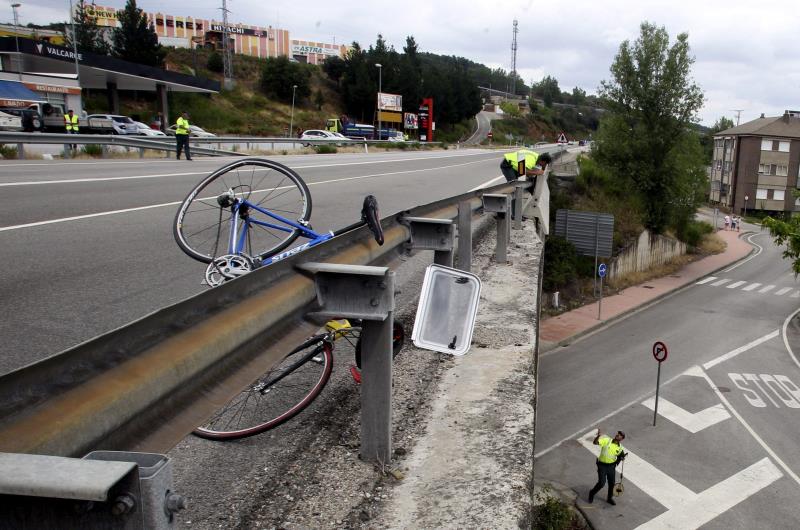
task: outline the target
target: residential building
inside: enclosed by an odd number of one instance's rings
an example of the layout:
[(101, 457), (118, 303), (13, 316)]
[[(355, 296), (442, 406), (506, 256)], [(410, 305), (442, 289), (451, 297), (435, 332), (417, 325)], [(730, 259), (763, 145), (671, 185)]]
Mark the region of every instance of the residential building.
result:
[(798, 173), (800, 169), (800, 111), (786, 110), (782, 116), (766, 117), (762, 114), (760, 118), (720, 132), (715, 135), (711, 171), (710, 198), (712, 202), (728, 208), (733, 212), (742, 215), (745, 211), (759, 211), (772, 214), (800, 211), (800, 200), (795, 199), (793, 191), (798, 189)]

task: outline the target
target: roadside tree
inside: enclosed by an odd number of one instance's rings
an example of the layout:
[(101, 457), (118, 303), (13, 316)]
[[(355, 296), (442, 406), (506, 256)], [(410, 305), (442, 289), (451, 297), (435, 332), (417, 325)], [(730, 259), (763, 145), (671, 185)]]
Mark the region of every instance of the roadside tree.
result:
[(75, 6), (74, 23), (74, 28), (75, 38), (73, 42), (73, 29), (70, 24), (66, 27), (64, 32), (65, 44), (70, 49), (76, 46), (79, 51), (104, 55), (109, 53), (110, 49), (109, 43), (105, 40), (103, 32), (97, 25), (97, 18), (95, 15), (95, 5), (93, 1), (90, 5), (84, 0), (79, 0)]
[(290, 62), (287, 56), (281, 56), (266, 59), (261, 75), (260, 85), (263, 91), (269, 97), (277, 99), (285, 103), (291, 103), (293, 95), (293, 86), (297, 86), (294, 95), (296, 103), (309, 97), (311, 93), (310, 83), (311, 75), (308, 65)]
[(113, 32), (112, 36), (113, 46), (113, 55), (119, 58), (136, 63), (151, 66), (161, 66), (167, 51), (159, 44), (157, 35), (152, 24), (148, 20), (142, 9), (138, 7), (135, 0), (127, 0), (125, 8), (117, 13), (117, 18), (120, 24)]
[(608, 111), (603, 118), (597, 135), (594, 154), (600, 166), (616, 177), (618, 189), (634, 189), (643, 208), (645, 227), (656, 233), (661, 233), (668, 227), (680, 228), (688, 223), (702, 199), (706, 183), (702, 177), (704, 165), (697, 135), (692, 129), (704, 99), (702, 91), (692, 80), (690, 70), (694, 60), (689, 53), (688, 35), (682, 32), (671, 47), (667, 29), (645, 22), (641, 24), (639, 38), (633, 43), (626, 40), (622, 43), (610, 69), (612, 79), (601, 83), (600, 94)]

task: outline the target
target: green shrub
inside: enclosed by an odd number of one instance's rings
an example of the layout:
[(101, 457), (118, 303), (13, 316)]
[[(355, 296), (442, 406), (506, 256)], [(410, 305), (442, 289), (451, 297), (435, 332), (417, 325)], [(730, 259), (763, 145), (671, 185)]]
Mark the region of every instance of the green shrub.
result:
[(570, 509), (568, 505), (549, 493), (553, 490), (549, 485), (545, 485), (542, 491), (535, 494), (537, 504), (535, 508), (533, 528), (537, 530), (560, 530), (585, 528), (574, 512)]
[(102, 145), (98, 144), (85, 144), (81, 149), (83, 153), (88, 155), (97, 157), (102, 156), (103, 149)]
[(223, 58), (221, 54), (215, 50), (209, 56), (207, 62), (207, 69), (213, 72), (220, 73), (224, 71), (224, 65)]
[(326, 144), (320, 144), (322, 145), (313, 146), (317, 154), (332, 154), (338, 152), (336, 145)]
[(691, 247), (697, 247), (702, 240), (704, 235), (712, 233), (713, 229), (712, 225), (709, 222), (692, 220), (687, 223), (679, 226), (676, 229), (678, 239), (684, 242)]
[(578, 274), (579, 258), (573, 244), (564, 238), (552, 236), (547, 238), (545, 244), (542, 286), (543, 290), (547, 292), (553, 292), (568, 284), (576, 278)]
[(12, 145), (4, 144), (0, 144), (0, 155), (4, 159), (17, 159), (18, 155), (17, 147)]

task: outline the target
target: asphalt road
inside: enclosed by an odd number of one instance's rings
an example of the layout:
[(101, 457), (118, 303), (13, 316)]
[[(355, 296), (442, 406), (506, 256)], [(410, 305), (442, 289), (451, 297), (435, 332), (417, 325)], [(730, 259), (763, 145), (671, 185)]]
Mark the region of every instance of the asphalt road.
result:
[[(562, 483), (575, 491), (594, 528), (796, 528), (796, 498), (800, 488), (800, 449), (795, 441), (800, 408), (800, 366), (790, 344), (800, 344), (793, 325), (784, 336), (784, 325), (798, 309), (800, 286), (767, 233), (756, 233), (747, 238), (757, 247), (758, 254), (698, 282), (659, 303), (578, 342), (545, 355), (540, 364), (540, 389), (536, 436), (536, 480)], [(598, 426), (607, 434), (622, 430), (628, 435), (623, 445), (632, 452), (625, 466), (625, 493), (614, 507), (605, 503), (605, 490), (589, 505), (585, 499), (596, 478), (591, 441)], [(662, 365), (659, 411), (655, 428), (652, 396), (655, 392), (658, 365), (651, 355), (654, 341), (666, 342), (670, 356)]]
[[(3, 195), (3, 207), (0, 211), (0, 238), (5, 266), (0, 285), (0, 311), (5, 316), (0, 323), (0, 375), (59, 352), (200, 292), (205, 266), (182, 254), (172, 238), (172, 224), (177, 205), (197, 182), (230, 159), (196, 158), (194, 162), (167, 160), (49, 161), (9, 161), (0, 163), (0, 189)], [(499, 152), (477, 150), (352, 154), (280, 157), (279, 161), (295, 169), (310, 186), (314, 205), (311, 225), (319, 232), (334, 229), (358, 220), (363, 195), (372, 194), (379, 199), (383, 216), (467, 191), (499, 176)]]

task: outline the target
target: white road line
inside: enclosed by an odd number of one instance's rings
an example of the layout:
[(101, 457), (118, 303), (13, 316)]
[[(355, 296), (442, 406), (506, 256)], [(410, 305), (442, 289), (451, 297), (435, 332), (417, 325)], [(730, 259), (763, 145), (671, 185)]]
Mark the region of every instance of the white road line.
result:
[(763, 284), (759, 283), (753, 283), (742, 289), (744, 291), (751, 291), (761, 286)]
[[(86, 219), (96, 217), (127, 213), (169, 206), (175, 206), (181, 204), (182, 201), (178, 201), (132, 208), (102, 212), (36, 222), (10, 226), (0, 227), (0, 232), (28, 228), (45, 225)], [(307, 183), (309, 187), (348, 181), (389, 176), (426, 171), (434, 171), (479, 163), (482, 161), (473, 161), (463, 163), (433, 168), (410, 170), (375, 174), (335, 179), (324, 181)]]
[[(663, 398), (659, 398), (659, 403), (658, 414), (693, 434), (712, 426), (731, 417), (728, 412), (721, 403), (719, 403), (696, 413), (691, 413), (679, 406)], [(651, 410), (655, 410), (655, 398), (650, 398), (641, 403)]]
[(713, 277), (708, 277), (702, 280), (696, 282), (697, 285), (701, 285), (715, 280), (718, 278), (717, 277)]
[(787, 332), (787, 328), (790, 321), (800, 312), (800, 308), (786, 318), (782, 327), (782, 338), (786, 349), (792, 359), (797, 366), (800, 367), (800, 363), (794, 353), (788, 341)]
[[(170, 173), (150, 175), (127, 176), (119, 177), (106, 177), (60, 180), (34, 181), (27, 181), (0, 183), (0, 187), (22, 186), (52, 184), (77, 183), (111, 181), (137, 179), (160, 178), (201, 174), (210, 174), (214, 169), (206, 171), (179, 173)], [(460, 155), (450, 155), (384, 160), (376, 160), (356, 162), (347, 162), (328, 164), (309, 165), (301, 166), (292, 166), (294, 170), (338, 167), (342, 166), (371, 165), (378, 164), (424, 160), (424, 161), (450, 158), (464, 156), (470, 156), (485, 155), (488, 153), (469, 153)], [(86, 164), (88, 163), (73, 163), (68, 165)], [(8, 166), (2, 165), (0, 170)], [(490, 161), (494, 159), (488, 159), (485, 161)], [(58, 168), (63, 170), (63, 167)]]
[(781, 296), (792, 290), (793, 289), (789, 287), (787, 288), (783, 288), (779, 290), (774, 293), (777, 296)]
[(744, 419), (732, 406), (719, 389), (705, 372), (703, 377), (708, 383), (719, 399), (726, 407), (729, 411), (745, 428), (751, 435), (768, 454), (786, 473), (790, 477), (800, 486), (800, 479), (777, 455), (749, 425)]
[[(679, 530), (699, 528), (779, 479), (784, 475), (768, 458), (764, 458), (723, 481), (712, 486), (689, 501), (674, 507), (660, 515), (637, 527), (637, 529), (674, 529)], [(631, 473), (631, 482), (638, 484)], [(655, 499), (661, 502), (661, 498), (656, 494)]]
[(469, 190), (470, 192), (487, 187), (491, 185), (495, 182), (505, 178), (502, 174), (489, 180)]
[(723, 273), (727, 273), (748, 262), (753, 259), (759, 255), (763, 252), (763, 247), (754, 242), (752, 238), (757, 236), (761, 234), (752, 234), (747, 237), (747, 241), (754, 246), (757, 247), (757, 251), (753, 254), (745, 259), (722, 271)]
[(776, 287), (775, 285), (768, 285), (766, 286), (758, 291), (758, 292), (763, 294), (764, 293), (768, 292)]
[(711, 286), (715, 286), (715, 287), (723, 285), (731, 281), (731, 279), (723, 279), (721, 280), (720, 280), (711, 284)]
[(737, 288), (738, 287), (748, 282), (744, 281), (737, 281), (727, 286), (726, 288), (731, 289)]
[[(569, 440), (573, 440), (586, 430), (585, 429), (595, 426), (607, 419), (630, 407), (639, 403), (643, 400), (653, 395), (654, 391), (646, 393), (623, 405), (617, 409), (597, 419), (589, 425), (582, 427), (577, 431), (565, 437), (549, 447), (539, 452), (534, 454), (534, 458), (538, 458), (546, 454), (556, 448), (561, 444)], [(665, 386), (675, 381), (684, 374), (678, 374), (661, 383)]]
[(731, 359), (742, 353), (743, 353), (761, 344), (778, 336), (781, 330), (776, 330), (751, 342), (703, 364), (703, 369), (707, 370), (721, 363)]

